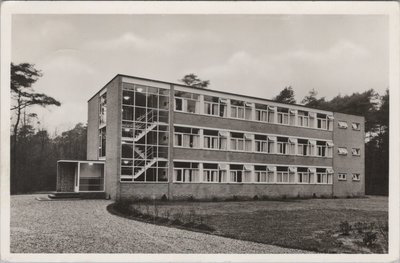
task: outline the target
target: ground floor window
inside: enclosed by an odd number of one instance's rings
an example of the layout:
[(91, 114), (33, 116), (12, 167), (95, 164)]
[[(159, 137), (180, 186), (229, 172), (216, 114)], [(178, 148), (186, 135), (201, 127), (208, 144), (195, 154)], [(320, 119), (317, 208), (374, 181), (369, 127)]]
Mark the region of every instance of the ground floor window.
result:
[(199, 174), (199, 163), (183, 162), (174, 162), (174, 181), (177, 182), (198, 182), (200, 181)]

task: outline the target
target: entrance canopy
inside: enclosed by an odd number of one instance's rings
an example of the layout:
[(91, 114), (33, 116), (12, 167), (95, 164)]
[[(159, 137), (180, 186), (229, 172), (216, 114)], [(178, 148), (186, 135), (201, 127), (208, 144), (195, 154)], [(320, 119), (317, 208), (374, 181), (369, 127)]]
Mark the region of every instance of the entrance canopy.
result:
[(91, 161), (91, 160), (86, 161), (82, 160), (59, 160), (57, 163), (57, 192), (104, 192), (104, 178), (105, 172), (104, 166), (105, 162), (103, 161), (95, 160)]

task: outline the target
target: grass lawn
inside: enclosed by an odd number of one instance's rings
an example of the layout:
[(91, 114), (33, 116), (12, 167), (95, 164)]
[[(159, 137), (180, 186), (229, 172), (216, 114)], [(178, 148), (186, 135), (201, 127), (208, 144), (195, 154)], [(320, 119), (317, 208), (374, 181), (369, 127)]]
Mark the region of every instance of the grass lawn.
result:
[[(200, 221), (216, 230), (212, 234), (286, 247), (329, 253), (387, 253), (387, 241), (383, 227), (388, 221), (388, 199), (384, 197), (366, 197), (368, 198), (340, 199), (319, 199), (268, 201), (242, 201), (220, 202), (164, 202), (156, 201), (149, 203), (135, 203), (130, 206), (144, 214), (148, 214), (173, 220), (178, 219), (183, 222)], [(363, 241), (368, 232), (376, 236), (371, 245), (366, 245)], [(346, 220), (352, 228), (347, 235), (339, 225)]]

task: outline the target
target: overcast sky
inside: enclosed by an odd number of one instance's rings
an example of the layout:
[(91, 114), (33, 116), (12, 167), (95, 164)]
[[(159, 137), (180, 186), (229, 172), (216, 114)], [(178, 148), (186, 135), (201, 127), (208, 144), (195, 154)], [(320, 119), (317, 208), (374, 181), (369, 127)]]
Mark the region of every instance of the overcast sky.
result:
[(33, 63), (45, 74), (34, 86), (37, 92), (43, 92), (61, 101), (62, 106), (39, 111), (41, 124), (52, 132), (71, 129), (77, 122), (87, 122), (87, 100), (118, 73), (174, 82), (187, 73), (193, 73), (211, 82), (210, 89), (220, 90), (266, 98), (271, 98), (276, 95), (286, 86), (291, 85), (294, 89), (298, 102), (313, 88), (328, 99), (338, 94), (348, 94), (373, 89), (383, 94), (388, 85), (388, 22), (386, 17), (367, 15), (328, 16), (296, 15), (285, 16), (277, 15), (14, 15), (12, 27), (12, 59), (14, 63), (26, 62)]

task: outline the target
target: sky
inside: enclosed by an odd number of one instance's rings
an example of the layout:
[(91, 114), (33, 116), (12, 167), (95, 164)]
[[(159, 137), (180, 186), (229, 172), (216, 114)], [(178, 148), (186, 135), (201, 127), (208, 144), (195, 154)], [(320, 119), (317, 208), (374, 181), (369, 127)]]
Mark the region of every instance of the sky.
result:
[(34, 85), (35, 91), (45, 93), (57, 99), (63, 104), (59, 107), (49, 107), (45, 109), (31, 109), (39, 114), (40, 126), (56, 134), (72, 128), (79, 122), (87, 123), (87, 100), (118, 73), (171, 82), (176, 82), (186, 74), (194, 73), (204, 80), (210, 80), (210, 89), (218, 90), (271, 99), (286, 86), (292, 86), (298, 103), (312, 89), (316, 90), (319, 96), (329, 99), (339, 94), (344, 95), (374, 89), (382, 95), (389, 84), (388, 17), (375, 15), (12, 15), (12, 63), (32, 62), (44, 74)]

